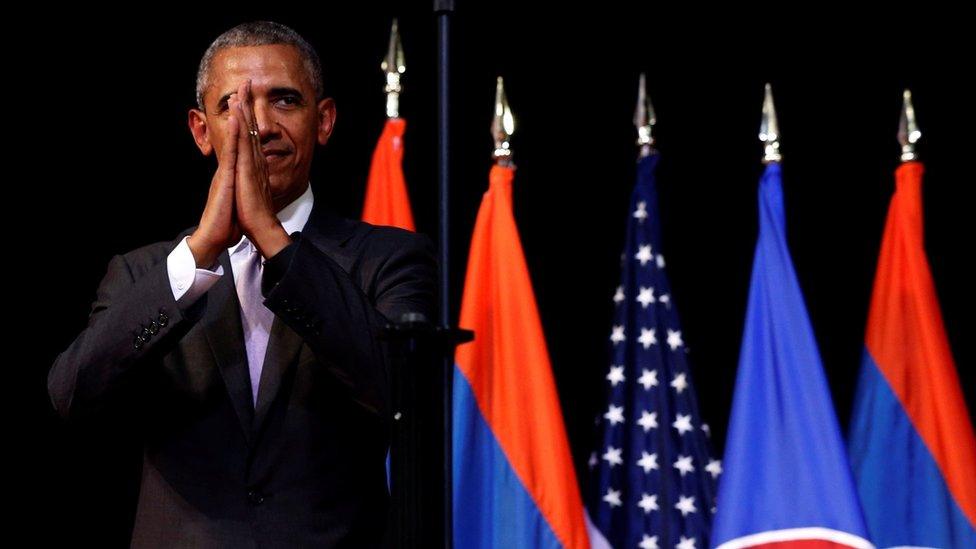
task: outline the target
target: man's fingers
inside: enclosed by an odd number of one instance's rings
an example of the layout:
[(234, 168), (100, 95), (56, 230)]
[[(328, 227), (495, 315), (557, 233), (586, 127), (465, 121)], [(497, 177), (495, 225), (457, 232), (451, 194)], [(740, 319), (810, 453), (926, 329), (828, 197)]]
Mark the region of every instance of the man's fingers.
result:
[(258, 126), (254, 112), (253, 103), (253, 98), (250, 79), (241, 84), (239, 93), (241, 100), (240, 104), (246, 123), (246, 127), (249, 139), (248, 143), (251, 148), (253, 157), (254, 165), (261, 167), (262, 154), (258, 133)]
[(243, 114), (243, 121), (245, 124), (245, 129), (249, 131), (258, 129), (255, 119), (252, 106), (252, 100), (250, 80), (247, 80), (241, 84), (238, 91), (238, 95), (240, 99), (239, 105)]
[(224, 149), (224, 157), (221, 162), (227, 162), (227, 167), (232, 168), (235, 166), (238, 154), (238, 142), (237, 138), (240, 124), (238, 117), (231, 113), (228, 119), (227, 126), (227, 133), (225, 141), (226, 145)]
[[(267, 163), (263, 153), (259, 135), (257, 135), (258, 130), (258, 125), (254, 109), (251, 81), (247, 80), (241, 85), (241, 108), (247, 121), (248, 135), (250, 139), (248, 140), (252, 151), (251, 165), (254, 169), (254, 174), (258, 179), (258, 183), (264, 183), (261, 187), (262, 192), (271, 193), (267, 186)], [(250, 131), (254, 131), (253, 135)]]
[(243, 103), (243, 108), (247, 118), (251, 137), (250, 141), (253, 152), (253, 159), (256, 166), (263, 169), (263, 157), (261, 148), (259, 135), (256, 134), (259, 130), (254, 109), (253, 99), (251, 85), (251, 81), (247, 79), (246, 86), (246, 91), (245, 100)]
[(248, 173), (253, 167), (253, 156), (254, 152), (251, 143), (252, 138), (249, 133), (249, 123), (246, 122), (246, 116), (244, 108), (244, 102), (242, 101), (237, 103), (237, 114), (243, 122), (238, 132), (236, 143), (238, 147), (238, 170), (244, 173)]
[(239, 132), (239, 121), (237, 117), (231, 113), (228, 119), (227, 128), (228, 145), (225, 149), (229, 159), (233, 160), (237, 154), (237, 140), (235, 138)]
[(221, 189), (233, 189), (235, 182), (235, 174), (239, 147), (236, 139), (239, 123), (237, 118), (231, 113), (224, 130), (225, 134), (224, 145), (219, 157), (216, 178), (217, 185)]
[(234, 114), (239, 117), (241, 125), (238, 134), (238, 151), (236, 168), (235, 209), (242, 229), (264, 219), (271, 207), (270, 186), (268, 182), (267, 167), (262, 151), (255, 113), (250, 81), (245, 81), (238, 88), (235, 101), (231, 104)]

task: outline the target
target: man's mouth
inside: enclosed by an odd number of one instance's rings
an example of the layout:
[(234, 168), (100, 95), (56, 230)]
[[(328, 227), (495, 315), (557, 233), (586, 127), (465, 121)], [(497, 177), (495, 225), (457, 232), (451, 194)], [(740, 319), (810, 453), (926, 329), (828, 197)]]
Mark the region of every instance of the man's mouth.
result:
[(274, 162), (284, 158), (290, 153), (286, 150), (278, 149), (270, 149), (263, 151), (263, 153), (267, 162)]

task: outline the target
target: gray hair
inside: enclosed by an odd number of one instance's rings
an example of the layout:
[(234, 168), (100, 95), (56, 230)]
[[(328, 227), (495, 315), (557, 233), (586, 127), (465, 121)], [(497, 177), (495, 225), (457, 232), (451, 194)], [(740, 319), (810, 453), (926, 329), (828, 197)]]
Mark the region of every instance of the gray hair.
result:
[(205, 110), (203, 97), (210, 84), (210, 75), (213, 59), (219, 51), (232, 47), (261, 46), (266, 45), (289, 45), (297, 48), (316, 95), (316, 100), (325, 97), (320, 58), (312, 46), (293, 29), (280, 23), (265, 21), (256, 21), (238, 25), (217, 37), (206, 50), (201, 60), (197, 74), (196, 85), (196, 101), (200, 110)]

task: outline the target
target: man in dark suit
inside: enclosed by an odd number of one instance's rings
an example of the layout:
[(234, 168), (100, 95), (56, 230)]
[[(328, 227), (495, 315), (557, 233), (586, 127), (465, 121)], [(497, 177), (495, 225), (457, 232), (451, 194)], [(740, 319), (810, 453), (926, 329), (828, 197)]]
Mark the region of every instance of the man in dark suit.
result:
[(391, 423), (390, 354), (379, 334), (383, 326), (407, 313), (434, 314), (436, 266), (429, 239), (415, 234), (335, 217), (313, 198), (308, 178), (314, 146), (328, 142), (336, 115), (333, 100), (324, 97), (318, 55), (299, 35), (283, 25), (263, 22), (241, 25), (221, 35), (204, 54), (197, 81), (198, 107), (189, 112), (189, 127), (202, 153), (217, 155), (218, 165), (200, 223), (168, 242), (156, 243), (113, 257), (98, 288), (87, 326), (56, 360), (48, 376), (48, 391), (58, 414), (72, 422), (96, 420), (100, 414), (132, 413), (144, 427), (143, 468), (132, 546), (182, 546), (342, 546), (367, 547), (382, 544), (389, 504), (383, 467)]

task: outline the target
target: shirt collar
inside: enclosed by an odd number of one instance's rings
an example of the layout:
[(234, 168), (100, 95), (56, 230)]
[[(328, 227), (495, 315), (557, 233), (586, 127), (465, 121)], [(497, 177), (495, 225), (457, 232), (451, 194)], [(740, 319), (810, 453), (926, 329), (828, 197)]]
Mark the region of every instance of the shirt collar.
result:
[[(296, 231), (302, 230), (309, 218), (312, 208), (314, 200), (310, 183), (309, 182), (304, 193), (281, 210), (276, 215), (285, 230), (289, 235)], [(245, 245), (246, 237), (242, 235), (241, 241), (227, 249), (232, 254)]]

